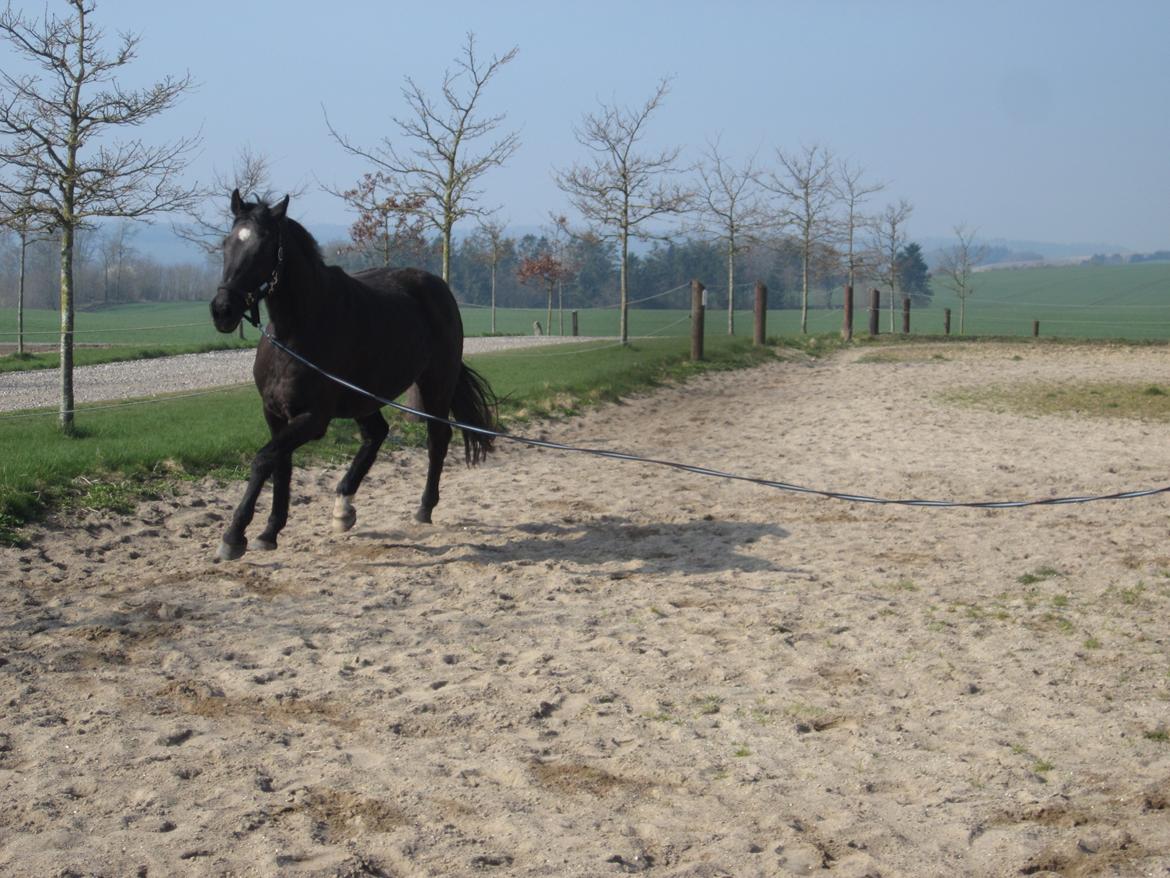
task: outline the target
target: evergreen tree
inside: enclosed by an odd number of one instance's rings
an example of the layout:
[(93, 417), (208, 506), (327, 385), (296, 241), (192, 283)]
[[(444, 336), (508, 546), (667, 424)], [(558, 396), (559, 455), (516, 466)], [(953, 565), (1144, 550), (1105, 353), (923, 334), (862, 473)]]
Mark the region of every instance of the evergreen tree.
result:
[(917, 243), (911, 242), (898, 253), (896, 268), (898, 279), (898, 288), (905, 295), (910, 295), (913, 304), (920, 306), (929, 304), (933, 293), (930, 284), (930, 278), (927, 266), (923, 258), (921, 248)]

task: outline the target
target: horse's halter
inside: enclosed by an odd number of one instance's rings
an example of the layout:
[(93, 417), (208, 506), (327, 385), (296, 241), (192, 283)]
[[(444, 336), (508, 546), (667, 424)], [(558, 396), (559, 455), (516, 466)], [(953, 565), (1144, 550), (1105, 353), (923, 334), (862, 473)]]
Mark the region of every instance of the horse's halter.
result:
[(277, 260), (269, 280), (261, 285), (257, 290), (247, 292), (245, 296), (245, 304), (246, 310), (243, 316), (255, 329), (260, 327), (259, 305), (262, 300), (272, 294), (277, 289), (280, 273), (284, 260), (283, 237), (283, 221), (280, 226), (277, 255)]

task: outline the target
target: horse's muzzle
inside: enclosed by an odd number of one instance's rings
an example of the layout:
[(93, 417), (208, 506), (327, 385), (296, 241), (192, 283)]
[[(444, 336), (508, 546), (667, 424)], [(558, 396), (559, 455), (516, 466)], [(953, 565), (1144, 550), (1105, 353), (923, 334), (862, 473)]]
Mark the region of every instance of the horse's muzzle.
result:
[(210, 310), (213, 323), (218, 332), (225, 333), (232, 333), (239, 325), (243, 315), (243, 302), (237, 304), (238, 296), (233, 296), (230, 290), (225, 287), (219, 287), (216, 295), (210, 303)]

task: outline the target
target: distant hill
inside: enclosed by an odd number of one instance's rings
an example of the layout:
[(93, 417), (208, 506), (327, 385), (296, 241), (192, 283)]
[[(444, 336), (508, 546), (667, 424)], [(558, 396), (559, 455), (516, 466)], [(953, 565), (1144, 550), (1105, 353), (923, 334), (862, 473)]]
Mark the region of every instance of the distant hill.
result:
[[(999, 238), (982, 239), (978, 241), (989, 248), (988, 256), (982, 264), (986, 266), (996, 266), (1055, 265), (1077, 263), (1090, 258), (1096, 254), (1118, 254), (1125, 256), (1133, 253), (1129, 249), (1115, 244), (1103, 243), (1074, 243), (1070, 244)], [(924, 251), (924, 257), (932, 271), (938, 266), (943, 254), (957, 243), (954, 238), (927, 237), (918, 240)]]

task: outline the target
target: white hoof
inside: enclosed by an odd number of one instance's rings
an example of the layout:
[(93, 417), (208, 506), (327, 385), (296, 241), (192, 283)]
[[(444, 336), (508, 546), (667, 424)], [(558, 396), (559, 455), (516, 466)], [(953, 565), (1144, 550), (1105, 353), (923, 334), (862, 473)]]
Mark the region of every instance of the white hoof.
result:
[(357, 515), (352, 503), (352, 495), (338, 495), (333, 513), (333, 530), (338, 533), (343, 533), (351, 529), (356, 522)]
[(219, 559), (223, 561), (230, 561), (237, 560), (245, 554), (247, 549), (246, 543), (242, 545), (232, 545), (221, 541), (216, 554)]

